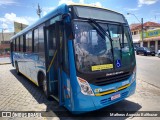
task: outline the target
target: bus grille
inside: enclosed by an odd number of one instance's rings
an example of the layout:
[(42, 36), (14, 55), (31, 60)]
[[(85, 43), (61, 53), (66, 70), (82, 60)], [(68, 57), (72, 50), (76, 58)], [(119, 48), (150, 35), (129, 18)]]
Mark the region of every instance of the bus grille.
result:
[(92, 84), (99, 86), (101, 86), (113, 83), (125, 80), (129, 78), (131, 74), (130, 72), (124, 72), (126, 73), (122, 73), (120, 74), (107, 77), (103, 77), (97, 78), (94, 80), (93, 80)]

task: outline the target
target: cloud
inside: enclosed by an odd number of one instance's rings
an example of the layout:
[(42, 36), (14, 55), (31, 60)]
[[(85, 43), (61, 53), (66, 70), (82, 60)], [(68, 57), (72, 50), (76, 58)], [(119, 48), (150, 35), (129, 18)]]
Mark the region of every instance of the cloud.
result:
[[(102, 7), (102, 4), (99, 2), (95, 2), (93, 3), (87, 3), (89, 4), (100, 7)], [(85, 0), (79, 0), (79, 3), (85, 3)]]
[(140, 9), (138, 8), (123, 8), (127, 11), (138, 11)]
[(10, 5), (18, 3), (14, 1), (16, 0), (1, 0), (0, 2), (0, 6), (3, 5)]
[(38, 19), (26, 16), (22, 16), (20, 17), (18, 16), (14, 13), (7, 13), (4, 15), (5, 16), (0, 18), (0, 22), (2, 23), (0, 27), (5, 28), (3, 29), (7, 28), (5, 29), (11, 29), (13, 33), (13, 26), (14, 28), (13, 23), (14, 21), (28, 25), (29, 25), (36, 21)]
[(143, 5), (149, 5), (154, 4), (158, 1), (160, 0), (138, 0), (138, 7), (141, 7)]
[(30, 17), (17, 17), (15, 13), (6, 13), (4, 17), (4, 18), (3, 22), (10, 23), (15, 21), (20, 23), (27, 24), (27, 25), (32, 21), (34, 21), (34, 19)]
[(1, 25), (3, 29), (7, 29), (8, 27), (8, 25), (4, 23), (1, 24), (3, 25)]
[(63, 4), (64, 3), (73, 3), (73, 1), (71, 0), (60, 0), (58, 4), (59, 5)]
[(94, 2), (96, 3), (91, 3), (91, 5), (98, 6), (98, 7), (102, 7), (102, 4), (99, 2)]
[[(60, 0), (58, 4), (59, 5), (65, 3), (73, 3), (73, 1), (71, 0)], [(102, 7), (102, 4), (99, 2), (89, 3), (87, 2), (87, 4), (94, 5), (95, 6)], [(79, 3), (85, 4), (86, 2), (85, 0), (79, 0)]]
[(79, 3), (84, 3), (84, 0), (79, 0)]
[(44, 16), (51, 11), (57, 7), (43, 7), (42, 10), (42, 15)]

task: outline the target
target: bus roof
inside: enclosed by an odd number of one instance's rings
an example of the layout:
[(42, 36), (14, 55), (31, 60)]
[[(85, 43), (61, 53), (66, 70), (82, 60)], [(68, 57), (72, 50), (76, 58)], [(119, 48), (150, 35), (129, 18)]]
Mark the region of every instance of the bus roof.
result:
[(67, 11), (67, 5), (65, 4), (63, 4), (57, 7), (57, 8), (53, 10), (43, 17), (31, 25), (27, 27), (12, 37), (11, 36), (11, 40), (14, 39), (20, 35), (21, 35), (27, 32), (32, 29), (33, 29), (39, 25), (44, 23), (45, 22), (49, 19), (50, 19), (54, 16), (60, 14), (62, 14), (67, 13), (68, 9)]
[(67, 5), (70, 6), (82, 6), (89, 7), (98, 8), (111, 11), (116, 13), (121, 14), (121, 13), (108, 9), (103, 7), (90, 4), (84, 4), (71, 2), (68, 2)]
[(39, 25), (44, 23), (45, 22), (49, 19), (50, 19), (54, 16), (58, 14), (63, 14), (68, 12), (67, 6), (83, 6), (97, 8), (108, 10), (116, 13), (121, 14), (121, 13), (116, 12), (109, 9), (108, 9), (101, 7), (93, 5), (86, 4), (82, 4), (78, 3), (68, 2), (67, 4), (63, 4), (59, 6), (55, 9), (50, 12), (46, 15), (31, 25), (27, 27), (12, 37), (11, 36), (11, 40), (14, 39), (19, 36), (22, 35), (30, 30), (34, 29), (35, 28)]

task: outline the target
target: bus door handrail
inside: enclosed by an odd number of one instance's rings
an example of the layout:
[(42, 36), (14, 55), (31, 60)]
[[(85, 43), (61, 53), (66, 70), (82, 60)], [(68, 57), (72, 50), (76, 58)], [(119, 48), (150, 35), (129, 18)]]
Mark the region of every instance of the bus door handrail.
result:
[[(49, 65), (48, 70), (47, 68), (47, 73), (48, 73), (52, 65), (57, 54), (57, 51), (59, 50), (56, 50), (50, 64)], [(62, 48), (62, 43), (60, 43), (60, 48)]]
[(57, 50), (56, 50), (54, 55), (52, 59), (50, 64), (49, 65), (48, 70), (47, 68), (47, 73), (48, 73), (52, 65), (57, 54)]

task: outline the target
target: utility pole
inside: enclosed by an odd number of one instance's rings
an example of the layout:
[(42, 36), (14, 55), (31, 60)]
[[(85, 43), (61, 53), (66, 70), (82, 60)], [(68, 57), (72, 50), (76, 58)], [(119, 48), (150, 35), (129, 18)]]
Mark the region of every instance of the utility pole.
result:
[(0, 43), (1, 45), (3, 40), (3, 44), (4, 42), (4, 33), (3, 35), (4, 29), (2, 27), (2, 41)]
[(5, 29), (2, 29), (2, 40), (4, 44), (4, 37), (3, 30)]
[(141, 21), (137, 18), (135, 14), (131, 13), (127, 13), (127, 15), (133, 15), (139, 22), (140, 24), (141, 22), (141, 28), (142, 36), (142, 40), (141, 47), (143, 47), (143, 42), (144, 38), (143, 33), (143, 18), (141, 18)]
[(42, 9), (40, 7), (38, 2), (38, 4), (37, 14), (39, 17), (40, 19), (41, 17)]
[(142, 33), (142, 48), (143, 46), (143, 38), (144, 40), (143, 31), (143, 18), (141, 18), (141, 25), (142, 29), (141, 27)]

